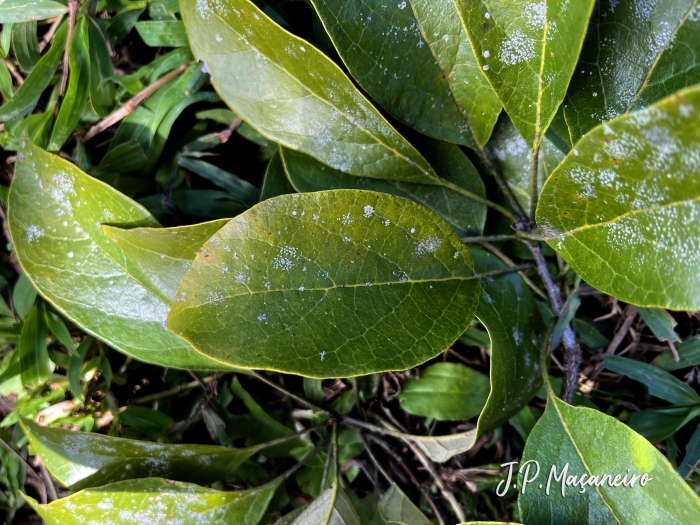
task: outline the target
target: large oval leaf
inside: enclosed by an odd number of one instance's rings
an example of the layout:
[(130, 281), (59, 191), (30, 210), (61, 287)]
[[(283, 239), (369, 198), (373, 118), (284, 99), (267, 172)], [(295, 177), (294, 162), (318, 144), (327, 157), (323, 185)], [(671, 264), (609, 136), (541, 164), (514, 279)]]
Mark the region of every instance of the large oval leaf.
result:
[(48, 525), (79, 525), (96, 522), (96, 518), (107, 516), (108, 521), (97, 521), (114, 525), (152, 524), (157, 525), (199, 525), (205, 523), (229, 523), (239, 525), (257, 525), (265, 512), (278, 486), (279, 480), (251, 490), (227, 492), (210, 489), (187, 483), (183, 483), (157, 478), (148, 478), (137, 480), (123, 481), (92, 489), (87, 489), (43, 506), (30, 497), (24, 496), (29, 503)]
[(593, 286), (624, 301), (643, 306), (695, 310), (700, 309), (700, 225), (700, 188), (697, 176), (700, 154), (700, 88), (690, 88), (639, 112), (625, 115), (595, 129), (582, 139), (546, 182), (537, 211), (537, 223), (550, 238), (547, 242), (556, 249), (578, 274)]
[(483, 0), (479, 2), (459, 2), (460, 13), (464, 22), (477, 60), (515, 126), (531, 148), (538, 145), (545, 131), (554, 117), (564, 97), (580, 52), (594, 1), (590, 0), (545, 0), (535, 1), (517, 0)]
[[(615, 523), (636, 524), (659, 523), (680, 525), (700, 522), (700, 499), (678, 474), (670, 463), (654, 446), (616, 419), (593, 409), (572, 407), (550, 394), (545, 412), (530, 434), (523, 455), (523, 462), (533, 460), (539, 464), (540, 475), (530, 484), (523, 488), (523, 475), (519, 475), (519, 484), (523, 492), (517, 499), (524, 524), (555, 523), (583, 523), (600, 524)], [(552, 478), (551, 469), (556, 468), (555, 476), (559, 476), (566, 465), (567, 475), (594, 481), (592, 476), (596, 476), (600, 486), (586, 486), (583, 493), (580, 486), (566, 486)], [(619, 483), (625, 475), (629, 481), (634, 474), (640, 476), (646, 472), (651, 480), (642, 487), (638, 477), (634, 486), (611, 486), (617, 474)], [(534, 477), (536, 466), (531, 464), (529, 479)], [(609, 479), (602, 479), (605, 474), (612, 475)], [(549, 496), (545, 492), (549, 485)]]
[(405, 2), (320, 0), (313, 0), (316, 9), (337, 50), (353, 76), (368, 93), (394, 116), (406, 124), (433, 137), (473, 147), (481, 147), (488, 139), (502, 107), (488, 83), (479, 70), (453, 0), (409, 0)]
[(681, 89), (700, 82), (700, 68), (697, 63), (700, 52), (700, 13), (697, 0), (660, 0), (650, 1), (628, 0), (601, 0), (593, 15), (584, 46), (565, 100), (564, 111), (573, 143), (592, 128), (623, 113), (646, 106)]
[(104, 183), (85, 174), (69, 162), (27, 142), (19, 152), (9, 196), (9, 227), (19, 263), (28, 277), (43, 296), (66, 316), (89, 333), (101, 339), (120, 351), (140, 360), (168, 367), (188, 369), (221, 369), (226, 367), (199, 354), (187, 343), (165, 329), (164, 324), (169, 309), (167, 297), (160, 292), (101, 229), (102, 223), (128, 227), (158, 227), (157, 223), (145, 209)]
[(190, 341), (202, 353), (230, 365), (274, 370), (316, 377), (341, 377), (414, 367), (440, 353), (464, 331), (474, 315), (480, 287), (474, 275), (471, 257), (447, 223), (418, 204), (390, 195), (348, 190), (336, 190), (306, 194), (286, 195), (268, 200), (230, 221), (204, 245), (184, 279), (168, 319), (168, 329)]
[(264, 447), (263, 445), (239, 449), (207, 445), (154, 443), (106, 436), (100, 434), (70, 431), (66, 429), (43, 427), (30, 420), (19, 419), (34, 454), (38, 455), (51, 474), (66, 487), (74, 491), (106, 484), (114, 481), (150, 477), (162, 477), (201, 484), (209, 484), (222, 479), (237, 469), (240, 464)]
[(329, 488), (322, 493), (314, 500), (305, 509), (292, 523), (292, 525), (361, 525), (354, 509), (348, 497), (342, 489), (336, 488)]
[(194, 55), (205, 62), (212, 76), (212, 83), (223, 99), (235, 112), (264, 136), (287, 147), (304, 152), (339, 170), (359, 176), (391, 178), (413, 182), (434, 183), (436, 177), (430, 166), (407, 141), (400, 136), (359, 92), (338, 67), (311, 44), (283, 30), (249, 0), (183, 0), (181, 4), (182, 14)]
[[(441, 186), (411, 183), (393, 180), (384, 180), (352, 176), (333, 169), (302, 153), (280, 147), (280, 156), (285, 173), (294, 190), (302, 192), (308, 192), (335, 189), (361, 189), (391, 194), (410, 199), (426, 207), (441, 216), (461, 235), (479, 235), (482, 231), (486, 216), (486, 206), (469, 199), (451, 189)], [(485, 198), (485, 188), (477, 170), (458, 147), (444, 142), (431, 141), (420, 148), (427, 159), (431, 161), (440, 177), (480, 197)]]

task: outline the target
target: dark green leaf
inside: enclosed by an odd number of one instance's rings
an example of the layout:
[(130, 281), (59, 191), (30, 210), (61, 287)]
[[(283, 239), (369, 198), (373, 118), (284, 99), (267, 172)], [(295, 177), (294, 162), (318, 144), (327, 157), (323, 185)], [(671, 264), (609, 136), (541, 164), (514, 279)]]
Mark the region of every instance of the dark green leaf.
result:
[(412, 367), (440, 353), (465, 330), (474, 315), (479, 287), (474, 278), (471, 256), (447, 224), (426, 209), (407, 200), (383, 194), (344, 190), (270, 198), (228, 223), (204, 245), (184, 279), (168, 319), (168, 329), (192, 341), (200, 352), (233, 366), (279, 370), (314, 377), (342, 377)]
[[(335, 189), (360, 189), (392, 194), (409, 199), (422, 205), (443, 217), (460, 235), (468, 234), (477, 235), (482, 232), (486, 216), (486, 206), (470, 200), (453, 190), (442, 186), (411, 183), (393, 180), (384, 180), (351, 176), (329, 167), (304, 154), (282, 147), (279, 151), (288, 180), (297, 191), (306, 192)], [(485, 198), (485, 188), (476, 168), (458, 147), (447, 143), (431, 140), (423, 140), (417, 148), (431, 164), (440, 177), (480, 197)]]
[(384, 520), (391, 523), (396, 523), (406, 525), (428, 525), (432, 524), (401, 490), (396, 484), (392, 484), (390, 488), (384, 493), (378, 503), (378, 510)]
[(680, 342), (680, 339), (673, 329), (677, 323), (673, 317), (665, 310), (658, 308), (652, 308), (636, 307), (637, 311), (654, 335), (661, 341), (667, 341)]
[(562, 308), (562, 310), (554, 326), (550, 342), (552, 349), (555, 349), (561, 342), (565, 330), (569, 327), (570, 323), (576, 314), (581, 303), (578, 293), (574, 290), (567, 298)]
[(37, 25), (36, 21), (30, 22), (12, 24), (12, 41), (15, 57), (21, 69), (27, 72), (31, 71), (40, 58), (40, 54), (38, 48)]
[(670, 373), (649, 364), (623, 357), (612, 355), (605, 355), (605, 367), (610, 370), (624, 375), (642, 383), (647, 386), (651, 395), (677, 405), (691, 405), (700, 404), (700, 397), (692, 387), (671, 375)]
[(179, 165), (186, 169), (190, 170), (207, 179), (219, 187), (225, 190), (233, 196), (249, 206), (253, 206), (260, 201), (260, 191), (255, 186), (231, 173), (225, 171), (209, 163), (196, 159), (185, 157), (180, 157), (178, 161)]
[(488, 139), (502, 107), (482, 73), (473, 54), (455, 2), (451, 0), (409, 0), (405, 2), (318, 0), (312, 0), (321, 19), (337, 50), (351, 73), (362, 87), (394, 117), (422, 132), (436, 138), (477, 148), (483, 146)]
[[(614, 418), (594, 410), (570, 407), (550, 394), (545, 412), (534, 428), (523, 452), (523, 461), (536, 460), (541, 468), (538, 478), (524, 489), (518, 500), (521, 518), (524, 523), (616, 523), (643, 524), (649, 523), (684, 524), (700, 521), (700, 499), (675, 471), (673, 467), (663, 455), (647, 441)], [(586, 475), (586, 481), (598, 479), (599, 487), (586, 486), (584, 493), (579, 486), (564, 487), (564, 483), (552, 480), (549, 469), (556, 467), (556, 476), (560, 475), (566, 465), (569, 477)], [(626, 475), (628, 482), (633, 475), (641, 476), (646, 473), (650, 480), (642, 487), (638, 477), (633, 487), (612, 486), (615, 475), (619, 475), (618, 482)], [(545, 492), (548, 477), (552, 482), (548, 496)], [(534, 476), (535, 466), (531, 464), (530, 478)], [(518, 483), (522, 489), (523, 477), (521, 473)]]
[(114, 74), (111, 58), (105, 36), (100, 26), (90, 17), (88, 19), (88, 34), (91, 72), (90, 70), (90, 99), (92, 107), (99, 116), (104, 117), (109, 113), (114, 105), (115, 100), (115, 87), (111, 78)]
[(432, 365), (421, 372), (420, 378), (409, 381), (402, 390), (399, 399), (402, 408), (409, 413), (434, 418), (438, 420), (466, 420), (479, 414), (486, 402), (490, 391), (490, 386), (488, 377), (461, 364), (445, 362)]
[(269, 139), (313, 156), (328, 165), (354, 175), (435, 184), (436, 175), (427, 163), (410, 144), (397, 133), (359, 92), (337, 66), (313, 46), (283, 30), (248, 0), (230, 0), (226, 2), (183, 0), (181, 4), (182, 15), (195, 56), (204, 61), (212, 76), (212, 82), (224, 101), (241, 117)]
[(564, 105), (565, 116), (571, 132), (572, 141), (576, 142), (588, 131), (603, 122), (626, 112), (642, 108), (693, 84), (700, 82), (700, 69), (697, 58), (700, 54), (700, 14), (697, 0), (661, 0), (649, 1), (627, 0), (601, 0), (593, 15), (579, 63), (575, 69)]
[(20, 319), (24, 319), (26, 318), (35, 302), (37, 295), (37, 290), (24, 273), (21, 273), (13, 289), (12, 296), (12, 302), (15, 312)]
[(700, 365), (700, 336), (695, 336), (685, 341), (677, 346), (677, 351), (681, 361), (676, 361), (672, 351), (670, 350), (663, 352), (655, 359), (654, 364), (664, 370), (671, 371), (692, 366)]
[(149, 477), (161, 477), (206, 485), (222, 479), (234, 471), (246, 460), (264, 447), (264, 445), (240, 449), (206, 445), (155, 443), (105, 436), (100, 434), (79, 432), (41, 426), (28, 419), (23, 418), (20, 422), (33, 450), (40, 458), (53, 477), (73, 491), (94, 487), (121, 480)]
[[(690, 88), (641, 111), (622, 116), (593, 130), (583, 138), (550, 177), (543, 188), (537, 211), (537, 222), (549, 239), (547, 240), (585, 281), (602, 291), (632, 304), (673, 309), (700, 310), (700, 280), (696, 261), (700, 248), (697, 219), (700, 209), (697, 179), (700, 122), (696, 117), (700, 107), (700, 88)], [(662, 272), (649, 272), (654, 267), (664, 268)]]
[(169, 19), (171, 20), (149, 21), (136, 22), (135, 26), (136, 30), (146, 45), (153, 47), (183, 47), (188, 45), (187, 35), (183, 24), (181, 21)]
[(322, 493), (313, 501), (306, 508), (292, 523), (292, 525), (361, 525), (357, 516), (348, 498), (343, 490), (339, 488), (329, 488)]
[(47, 326), (51, 332), (67, 349), (71, 351), (75, 349), (72, 338), (68, 329), (62, 319), (54, 313), (47, 311), (46, 314), (45, 319)]
[(573, 327), (577, 335), (581, 338), (588, 348), (595, 350), (606, 348), (611, 341), (591, 324), (579, 318), (575, 318), (573, 321)]
[(680, 407), (673, 406), (667, 407), (647, 409), (632, 413), (628, 421), (630, 427), (652, 443), (656, 443), (661, 442), (671, 437), (680, 429), (697, 416), (700, 412), (700, 407), (694, 407), (686, 406)]
[(163, 326), (168, 310), (166, 299), (153, 287), (144, 287), (148, 281), (102, 230), (101, 223), (125, 227), (145, 226), (158, 227), (156, 221), (140, 206), (105, 184), (84, 174), (70, 163), (27, 142), (19, 154), (9, 200), (9, 225), (19, 262), (36, 287), (63, 315), (116, 349), (142, 360), (170, 367), (190, 369), (221, 369), (223, 365), (217, 364), (198, 353), (188, 344), (167, 331)]
[(515, 126), (528, 144), (528, 150), (538, 145), (564, 97), (579, 56), (594, 3), (594, 0), (544, 0), (537, 2), (502, 0), (484, 0), (480, 2), (458, 2), (458, 6), (478, 63), (483, 73), (490, 82)]
[(42, 57), (9, 102), (0, 107), (0, 123), (13, 119), (33, 106), (50, 83), (61, 61), (66, 41), (67, 26), (64, 22), (58, 29), (55, 34), (50, 48)]
[[(226, 192), (215, 190), (193, 190), (187, 189), (173, 192), (170, 199), (183, 214), (208, 219), (219, 219), (225, 217), (233, 217), (247, 210), (249, 206)], [(158, 218), (169, 217), (173, 208), (164, 206), (164, 197), (160, 195), (153, 195), (139, 200), (139, 202)]]
[(261, 519), (278, 486), (280, 481), (245, 491), (225, 492), (158, 478), (148, 478), (137, 480), (123, 481), (92, 489), (88, 489), (42, 506), (26, 495), (27, 501), (48, 525), (82, 525), (95, 520), (99, 516), (108, 516), (109, 521), (115, 525), (153, 524), (166, 525), (176, 523), (184, 525), (199, 525), (205, 523), (229, 523), (239, 525), (257, 525)]
[(29, 313), (24, 323), (18, 347), (22, 382), (26, 386), (35, 386), (45, 382), (49, 379), (52, 369), (48, 354), (46, 341), (48, 333), (44, 319), (44, 302), (39, 302)]
[(700, 460), (700, 424), (691, 437), (686, 447), (686, 453), (678, 468), (678, 472), (681, 477), (687, 478), (691, 471), (691, 467), (694, 467)]
[(284, 164), (282, 161), (279, 150), (272, 158), (267, 166), (261, 190), (260, 200), (262, 201), (282, 195), (295, 193), (296, 189), (292, 186), (287, 176)]
[(59, 2), (51, 0), (4, 0), (0, 5), (0, 18), (3, 24), (7, 24), (48, 19), (65, 14), (68, 10), (67, 6)]

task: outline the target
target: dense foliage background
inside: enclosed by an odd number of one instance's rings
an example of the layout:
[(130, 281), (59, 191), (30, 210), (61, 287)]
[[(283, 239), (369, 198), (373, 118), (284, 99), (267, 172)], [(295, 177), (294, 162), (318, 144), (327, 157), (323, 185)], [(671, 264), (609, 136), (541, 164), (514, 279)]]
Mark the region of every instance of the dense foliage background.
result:
[[(531, 435), (527, 457), (552, 460), (547, 439), (558, 440), (566, 420), (586, 443), (581, 455), (604, 471), (623, 472), (635, 461), (656, 472), (658, 489), (676, 492), (662, 512), (658, 494), (623, 502), (657, 517), (690, 523), (698, 511), (700, 436), (697, 210), (698, 150), (693, 143), (673, 150), (683, 137), (696, 136), (700, 103), (697, 88), (671, 95), (700, 81), (700, 72), (683, 61), (700, 53), (697, 2), (627, 0), (580, 3), (567, 13), (566, 2), (547, 2), (550, 20), (544, 18), (545, 3), (490, 2), (486, 13), (446, 1), (348, 3), (331, 1), (181, 2), (173, 0), (4, 1), (0, 6), (1, 180), (5, 244), (0, 269), (0, 335), (3, 345), (0, 369), (0, 505), (5, 523), (39, 523), (35, 504), (70, 498), (46, 521), (124, 523), (143, 521), (157, 491), (166, 494), (163, 512), (203, 513), (219, 505), (229, 523), (291, 523), (303, 511), (311, 523), (455, 523), (471, 521), (548, 522), (538, 509), (547, 501), (495, 490), (508, 472), (501, 464), (519, 460)], [(317, 360), (287, 359), (304, 344), (284, 335), (269, 352), (274, 364), (258, 367), (260, 354), (223, 355), (250, 335), (244, 329), (215, 332), (222, 351), (199, 333), (216, 315), (185, 302), (184, 292), (217, 294), (218, 281), (202, 262), (201, 246), (215, 234), (247, 251), (246, 239), (269, 229), (279, 233), (277, 266), (291, 270), (303, 245), (349, 269), (355, 260), (333, 259), (338, 249), (315, 245), (309, 236), (283, 237), (303, 213), (328, 219), (338, 240), (361, 234), (351, 220), (381, 219), (388, 230), (417, 228), (422, 237), (401, 239), (385, 249), (396, 259), (450, 249), (444, 265), (465, 298), (431, 302), (428, 292), (380, 335), (402, 341), (405, 320), (420, 328), (433, 322), (426, 310), (446, 312), (440, 330), (426, 329), (426, 345), (407, 357), (386, 343), (356, 355), (352, 366), (336, 358), (321, 313), (309, 323), (325, 346)], [(121, 248), (131, 247), (135, 267), (173, 307), (167, 325), (204, 353), (175, 347), (146, 328), (140, 311), (105, 335), (101, 313), (121, 305), (105, 267), (70, 268), (71, 280), (50, 270), (88, 260), (95, 246), (79, 242), (103, 233)], [(607, 236), (584, 238), (589, 220), (646, 213), (682, 196), (690, 208), (626, 224)], [(525, 31), (555, 18), (565, 39), (553, 41), (540, 70), (508, 70), (538, 59)], [(225, 220), (179, 231), (178, 251), (157, 230), (132, 236), (122, 226), (178, 227), (238, 217), (248, 237), (236, 238)], [(370, 129), (395, 158), (378, 149), (372, 163), (355, 127), (334, 121), (333, 105), (354, 110), (348, 122)], [(76, 199), (83, 232), (52, 216), (54, 235), (34, 223)], [(300, 77), (316, 90), (312, 102), (284, 106), (296, 83)], [(497, 35), (477, 32), (518, 8), (516, 27)], [(372, 316), (383, 307), (369, 296), (366, 305), (338, 322)], [(456, 59), (439, 53), (449, 36), (464, 39)], [(579, 519), (588, 512), (588, 495), (567, 500)], [(265, 50), (267, 80), (254, 73), (262, 59), (247, 47)], [(140, 354), (140, 345), (162, 344), (168, 353)], [(106, 492), (98, 487), (126, 478), (138, 480)], [(92, 308), (83, 318), (69, 306), (82, 300)], [(213, 256), (226, 256), (232, 249), (208, 242)], [(263, 307), (250, 322), (272, 323)], [(576, 412), (555, 397), (597, 412)], [(364, 193), (311, 194), (340, 188)], [(103, 441), (100, 435), (150, 443)], [(372, 281), (409, 278), (380, 273)], [(551, 383), (540, 383), (539, 362)], [(656, 173), (639, 183), (635, 173)], [(451, 59), (449, 75), (437, 70)]]

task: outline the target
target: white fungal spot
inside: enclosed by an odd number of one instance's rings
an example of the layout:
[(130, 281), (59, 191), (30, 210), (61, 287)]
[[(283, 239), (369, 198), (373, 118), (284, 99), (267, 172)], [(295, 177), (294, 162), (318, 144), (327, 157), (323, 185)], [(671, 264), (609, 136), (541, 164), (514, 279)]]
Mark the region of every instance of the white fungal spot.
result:
[(320, 355), (321, 362), (322, 361), (324, 360), (326, 355), (326, 351), (322, 351)]
[(489, 70), (489, 66), (490, 65), (486, 64), (484, 65), (483, 66), (483, 70), (485, 71)]
[(516, 29), (507, 38), (503, 40), (499, 53), (499, 59), (507, 65), (515, 65), (532, 59), (535, 55), (535, 40), (528, 36), (518, 29)]
[(257, 318), (258, 321), (263, 321), (267, 319), (267, 317), (265, 313), (261, 313)]
[(540, 2), (538, 3), (532, 3), (525, 6), (523, 13), (523, 17), (528, 27), (532, 29), (543, 29), (546, 13), (546, 7), (545, 2)]
[(407, 6), (406, 1), (404, 1), (398, 4), (398, 8), (402, 10)]
[(74, 253), (71, 251), (72, 252), (68, 252), (67, 255), (69, 258), (73, 258), (74, 257)]
[(484, 16), (485, 16), (486, 19), (490, 19), (491, 17), (490, 13), (486, 12)]
[(279, 251), (277, 256), (274, 257), (272, 264), (275, 269), (286, 270), (291, 270), (295, 265), (295, 261), (299, 258), (297, 254), (297, 249), (293, 247), (289, 246), (283, 246)]
[(374, 213), (374, 208), (370, 205), (365, 205), (363, 209), (363, 214), (365, 218), (370, 218)]
[(434, 234), (430, 234), (421, 241), (416, 243), (416, 248), (415, 253), (418, 255), (422, 255), (428, 253), (435, 253), (442, 243), (442, 240)]
[(486, 51), (482, 51), (484, 52), (482, 53), (485, 58), (489, 58), (490, 56), (490, 51), (488, 50), (484, 50)]
[(300, 286), (299, 289), (299, 291), (303, 292), (305, 289), (305, 287), (304, 286)]
[(32, 242), (37, 239), (38, 239), (44, 235), (44, 231), (40, 228), (34, 225), (31, 225), (26, 228), (26, 234), (28, 242)]

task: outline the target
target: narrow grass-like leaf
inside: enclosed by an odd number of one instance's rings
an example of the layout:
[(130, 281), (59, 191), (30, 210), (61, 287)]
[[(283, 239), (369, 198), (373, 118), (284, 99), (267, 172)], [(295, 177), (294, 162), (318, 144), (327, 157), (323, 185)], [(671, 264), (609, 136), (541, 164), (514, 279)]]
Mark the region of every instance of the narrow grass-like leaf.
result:
[(390, 195), (348, 190), (336, 190), (307, 194), (282, 196), (265, 201), (228, 223), (203, 246), (182, 282), (168, 319), (168, 329), (190, 341), (202, 353), (232, 366), (277, 370), (313, 377), (344, 377), (412, 367), (440, 353), (466, 329), (475, 312), (479, 286), (474, 277), (471, 257), (447, 223), (416, 203)]
[(679, 336), (675, 333), (674, 328), (677, 324), (674, 318), (665, 310), (658, 308), (651, 308), (637, 307), (637, 311), (653, 334), (661, 341), (681, 342)]
[(49, 19), (66, 13), (68, 10), (67, 6), (59, 2), (51, 0), (4, 0), (0, 5), (0, 18), (3, 24), (8, 24)]
[(188, 45), (187, 35), (183, 24), (180, 20), (172, 20), (146, 21), (136, 22), (135, 29), (146, 45), (153, 47), (183, 47)]
[(182, 15), (195, 56), (204, 61), (212, 76), (212, 83), (226, 103), (241, 117), (267, 138), (296, 150), (302, 151), (335, 168), (354, 175), (435, 184), (436, 174), (412, 146), (393, 129), (333, 62), (310, 44), (285, 31), (248, 0), (182, 0)]
[(674, 354), (671, 350), (666, 351), (662, 353), (654, 360), (654, 364), (663, 370), (670, 371), (693, 366), (700, 365), (700, 336), (695, 336), (685, 341), (677, 346), (677, 351), (681, 360), (676, 361)]
[(51, 372), (51, 365), (48, 354), (46, 341), (48, 333), (44, 318), (44, 302), (39, 302), (29, 313), (23, 325), (18, 348), (19, 354), (19, 361), (23, 386), (35, 386), (45, 382), (49, 379)]

